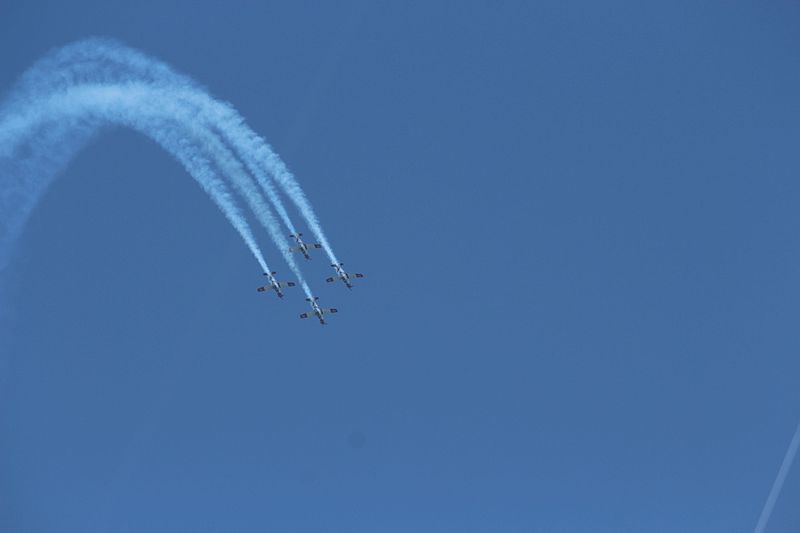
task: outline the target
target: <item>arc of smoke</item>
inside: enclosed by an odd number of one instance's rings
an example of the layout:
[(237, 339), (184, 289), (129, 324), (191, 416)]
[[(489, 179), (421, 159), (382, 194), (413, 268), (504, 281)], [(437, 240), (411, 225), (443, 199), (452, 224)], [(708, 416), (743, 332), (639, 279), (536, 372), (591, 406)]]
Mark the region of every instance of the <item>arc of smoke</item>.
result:
[(201, 116), (205, 116), (225, 139), (232, 146), (254, 176), (283, 221), (292, 233), (296, 232), (289, 216), (262, 169), (266, 170), (297, 207), (312, 232), (320, 243), (332, 262), (339, 263), (310, 202), (294, 176), (279, 157), (265, 141), (248, 127), (239, 113), (230, 105), (213, 99), (189, 77), (179, 74), (166, 64), (109, 39), (93, 38), (71, 44), (53, 52), (27, 72), (22, 81), (23, 87), (29, 88), (53, 83), (65, 85), (87, 78), (100, 78), (106, 80), (131, 81), (131, 78), (174, 88), (176, 95), (197, 108)]
[(755, 528), (754, 533), (763, 533), (770, 518), (787, 476), (800, 446), (800, 423), (798, 426), (789, 445), (786, 453), (770, 491)]
[[(307, 296), (312, 297), (311, 291), (289, 248), (285, 235), (282, 234), (269, 206), (264, 201), (256, 185), (234, 155), (220, 141), (209, 128), (202, 126), (202, 121), (197, 121), (195, 115), (182, 108), (179, 94), (161, 87), (135, 83), (122, 85), (136, 92), (141, 92), (163, 109), (167, 109), (170, 116), (188, 123), (197, 123), (197, 128), (202, 131), (203, 141), (216, 156), (217, 161), (258, 219), (280, 251), (290, 269), (294, 273)], [(273, 189), (268, 196), (276, 205), (285, 220), (292, 229), (294, 227)]]
[[(200, 132), (185, 128), (187, 124), (179, 124), (185, 131), (179, 131), (174, 120), (153, 108), (153, 103), (130, 91), (117, 87), (98, 91), (70, 91), (57, 94), (35, 106), (11, 114), (5, 113), (0, 119), (0, 158), (10, 160), (21, 145), (33, 141), (34, 153), (40, 156), (51, 155), (48, 150), (55, 145), (63, 146), (55, 157), (35, 157), (21, 169), (27, 171), (16, 176), (18, 196), (14, 199), (24, 201), (5, 206), (17, 208), (16, 220), (10, 219), (8, 238), (13, 240), (33, 207), (40, 193), (52, 177), (88, 140), (97, 129), (110, 122), (128, 125), (153, 139), (176, 158), (209, 195), (240, 235), (263, 269), (269, 268), (247, 222), (225, 184), (213, 170), (211, 163), (196, 142)], [(45, 127), (47, 132), (46, 140), (37, 145), (32, 137)]]
[[(228, 119), (231, 115), (224, 109), (219, 113), (220, 108), (232, 108), (229, 104), (223, 104), (214, 100), (192, 79), (174, 72), (169, 66), (112, 40), (96, 38), (91, 38), (56, 49), (40, 60), (22, 76), (18, 84), (18, 89), (10, 100), (18, 105), (22, 102), (29, 105), (31, 98), (41, 98), (54, 90), (64, 90), (72, 86), (89, 83), (149, 83), (170, 94), (173, 98), (185, 101), (186, 105), (208, 122), (210, 127), (225, 136), (226, 141), (232, 144), (237, 140), (225, 133), (230, 131), (218, 124), (221, 115)], [(267, 195), (291, 233), (298, 233), (283, 204), (264, 172), (239, 142), (234, 145), (238, 153)], [(238, 141), (249, 135), (238, 135)]]
[(339, 262), (326, 236), (310, 202), (294, 176), (280, 158), (265, 141), (248, 127), (238, 113), (230, 105), (210, 100), (205, 94), (195, 91), (184, 94), (186, 100), (197, 104), (200, 108), (216, 114), (222, 128), (221, 133), (236, 147), (237, 151), (257, 178), (267, 194), (273, 201), (276, 196), (268, 181), (258, 169), (261, 166), (265, 167), (287, 196), (291, 199), (302, 215), (306, 223), (333, 263), (338, 264)]

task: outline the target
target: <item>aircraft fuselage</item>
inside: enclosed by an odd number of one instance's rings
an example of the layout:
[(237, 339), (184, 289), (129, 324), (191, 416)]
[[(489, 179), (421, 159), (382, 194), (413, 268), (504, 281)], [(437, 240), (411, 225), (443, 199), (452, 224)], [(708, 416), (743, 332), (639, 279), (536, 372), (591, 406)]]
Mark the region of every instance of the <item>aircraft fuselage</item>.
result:
[(314, 301), (311, 302), (311, 303), (313, 311), (313, 314), (319, 319), (320, 323), (324, 325), (325, 323), (323, 316), (323, 314), (318, 304)]

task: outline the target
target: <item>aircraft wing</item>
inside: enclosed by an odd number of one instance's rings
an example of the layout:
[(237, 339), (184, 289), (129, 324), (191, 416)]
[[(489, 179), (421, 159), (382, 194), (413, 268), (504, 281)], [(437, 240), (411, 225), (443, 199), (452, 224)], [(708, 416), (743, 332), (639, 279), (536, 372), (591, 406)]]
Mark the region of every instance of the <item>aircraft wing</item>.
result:
[(279, 287), (283, 288), (290, 287), (294, 287), (296, 283), (288, 281), (290, 282), (282, 282), (278, 283)]
[(348, 273), (348, 276), (352, 278), (363, 278), (364, 276), (363, 274), (357, 273)]
[(304, 319), (309, 317), (309, 314), (307, 313), (303, 313), (299, 315), (301, 319)]
[(318, 243), (311, 243), (306, 246), (312, 247), (317, 249), (321, 249), (322, 247), (322, 245)]
[(258, 287), (257, 291), (259, 292), (263, 292), (272, 288), (271, 285), (265, 285), (267, 286)]
[(334, 282), (341, 278), (335, 277), (328, 277), (330, 278), (326, 278), (326, 282)]
[(338, 309), (334, 308), (320, 308), (320, 312), (323, 314), (330, 313), (337, 313), (338, 311)]
[(298, 246), (294, 246), (296, 247), (290, 247), (289, 250), (291, 252), (296, 252), (301, 250), (302, 249)]

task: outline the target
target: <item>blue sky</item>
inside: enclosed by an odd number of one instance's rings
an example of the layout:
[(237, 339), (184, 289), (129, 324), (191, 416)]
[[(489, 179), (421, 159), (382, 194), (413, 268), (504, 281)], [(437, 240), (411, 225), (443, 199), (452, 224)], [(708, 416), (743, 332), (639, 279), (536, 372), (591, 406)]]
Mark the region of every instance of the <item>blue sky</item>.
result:
[[(48, 532), (384, 531), (713, 532), (752, 531), (800, 414), (798, 308), (800, 300), (800, 192), (797, 142), (800, 131), (800, 7), (791, 2), (563, 2), (200, 2), (12, 2), (0, 21), (0, 88), (10, 88), (18, 74), (49, 49), (92, 34), (114, 37), (168, 62), (235, 106), (284, 158), (311, 198), (340, 259), (369, 276), (352, 291), (323, 285), (330, 271), (321, 254), (303, 267), (324, 303), (341, 309), (326, 327), (296, 318), (306, 307), (297, 289), (282, 300), (256, 292), (262, 273), (229, 224), (179, 165), (153, 143), (130, 131), (112, 130), (80, 154), (46, 194), (27, 227), (7, 277), (0, 385), (0, 530)], [(767, 532), (795, 531), (800, 518), (800, 471), (790, 473)], [(288, 270), (263, 231), (258, 236), (271, 264), (285, 278)]]

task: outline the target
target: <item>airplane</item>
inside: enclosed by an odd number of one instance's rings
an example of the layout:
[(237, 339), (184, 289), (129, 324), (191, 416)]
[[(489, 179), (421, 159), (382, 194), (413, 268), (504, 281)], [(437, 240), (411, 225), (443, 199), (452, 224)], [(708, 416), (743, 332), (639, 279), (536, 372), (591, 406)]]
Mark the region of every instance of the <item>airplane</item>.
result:
[(358, 273), (349, 273), (344, 271), (343, 267), (344, 263), (330, 265), (336, 270), (336, 277), (330, 277), (325, 280), (328, 282), (334, 282), (340, 280), (344, 282), (348, 289), (352, 289), (351, 279), (359, 278), (363, 278), (365, 275)]
[(268, 277), (269, 284), (258, 288), (258, 292), (262, 292), (270, 290), (274, 290), (278, 296), (278, 297), (283, 298), (282, 288), (290, 287), (294, 287), (295, 283), (290, 281), (286, 282), (278, 282), (275, 277), (276, 272), (266, 273), (265, 271), (264, 275)]
[(290, 252), (295, 252), (299, 251), (304, 255), (305, 259), (310, 260), (311, 258), (308, 252), (311, 249), (317, 249), (322, 248), (322, 245), (318, 243), (304, 243), (301, 238), (303, 234), (301, 232), (296, 234), (289, 235), (297, 241), (297, 246), (289, 249)]
[(313, 299), (309, 298), (306, 298), (306, 301), (310, 302), (312, 309), (312, 313), (302, 313), (300, 316), (301, 319), (309, 318), (309, 316), (316, 316), (319, 320), (322, 325), (326, 324), (323, 315), (327, 313), (336, 313), (339, 311), (335, 308), (321, 308), (317, 302), (318, 297), (314, 297)]

